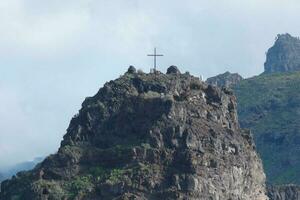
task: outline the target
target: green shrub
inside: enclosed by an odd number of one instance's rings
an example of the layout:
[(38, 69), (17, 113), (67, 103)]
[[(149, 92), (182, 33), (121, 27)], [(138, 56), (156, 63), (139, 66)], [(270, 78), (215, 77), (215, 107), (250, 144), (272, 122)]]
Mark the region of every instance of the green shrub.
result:
[(120, 182), (120, 181), (124, 175), (125, 171), (126, 170), (120, 169), (112, 169), (110, 173), (110, 175), (107, 181), (112, 184), (114, 184)]

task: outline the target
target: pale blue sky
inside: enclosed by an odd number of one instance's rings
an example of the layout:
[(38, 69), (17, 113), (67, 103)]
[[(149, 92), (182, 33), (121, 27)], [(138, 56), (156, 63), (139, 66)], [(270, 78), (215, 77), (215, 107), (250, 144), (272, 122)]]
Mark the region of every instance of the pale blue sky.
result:
[(182, 1), (176, 0), (157, 1), (127, 0), (53, 0), (49, 1), (31, 0), (1, 0), (0, 5), (0, 169), (8, 167), (12, 164), (52, 153), (56, 151), (72, 116), (77, 113), (85, 97), (94, 95), (105, 82), (115, 78), (124, 73), (129, 65), (133, 65), (148, 72), (153, 61), (146, 54), (151, 53), (154, 46), (166, 56), (159, 58), (159, 68), (164, 72), (169, 65), (178, 65), (182, 71), (190, 71), (193, 75), (207, 77), (227, 71), (237, 72), (247, 77), (262, 73), (266, 50), (272, 45), (277, 34), (288, 32), (296, 36), (300, 36), (300, 2), (296, 0), (189, 0)]

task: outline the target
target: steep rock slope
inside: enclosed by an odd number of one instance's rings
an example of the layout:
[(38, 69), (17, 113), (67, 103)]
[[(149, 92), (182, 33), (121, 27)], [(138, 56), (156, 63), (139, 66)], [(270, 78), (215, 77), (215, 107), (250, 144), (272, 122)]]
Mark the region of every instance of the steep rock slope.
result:
[(254, 131), (255, 139), (258, 147), (258, 151), (262, 156), (268, 182), (277, 186), (269, 185), (267, 189), (270, 200), (300, 200), (300, 187), (296, 185), (291, 185), (287, 183), (300, 183), (299, 157), (298, 146), (299, 135), (298, 130), (298, 118), (300, 117), (297, 112), (300, 108), (300, 104), (291, 104), (291, 101), (296, 102), (300, 100), (299, 97), (300, 87), (294, 87), (300, 85), (300, 72), (295, 73), (285, 73), (268, 75), (262, 75), (245, 80), (233, 88), (236, 92), (238, 98), (239, 118), (242, 127), (250, 128)]
[(247, 200), (263, 200), (268, 199), (265, 195), (265, 177), (260, 160), (255, 151), (250, 132), (240, 129), (237, 119), (235, 98), (230, 91), (208, 85), (187, 73), (182, 74), (173, 66), (166, 75), (159, 72), (152, 74), (137, 73), (133, 67), (123, 76), (116, 80), (106, 83), (96, 95), (85, 100), (79, 113), (71, 121), (66, 134), (57, 153), (48, 157), (32, 171), (19, 173), (12, 180), (6, 181), (1, 185), (0, 199), (121, 199), (162, 199)]
[(300, 151), (299, 147), (300, 141), (300, 126), (299, 122), (300, 114), (300, 72), (295, 72), (291, 73), (284, 73), (266, 74), (244, 80), (234, 88), (238, 101), (239, 120), (242, 127), (251, 129), (253, 132), (257, 149), (262, 158), (268, 181), (273, 184), (300, 184)]
[(267, 53), (267, 58), (265, 64), (265, 73), (284, 72), (299, 71), (300, 69), (300, 42), (299, 38), (293, 37), (289, 34), (288, 33), (286, 34), (279, 34), (273, 47), (270, 48)]
[(243, 77), (237, 73), (231, 73), (227, 71), (228, 72), (226, 72), (222, 74), (216, 75), (218, 76), (211, 77), (206, 80), (206, 83), (220, 87), (231, 87), (237, 84), (242, 80), (243, 80)]

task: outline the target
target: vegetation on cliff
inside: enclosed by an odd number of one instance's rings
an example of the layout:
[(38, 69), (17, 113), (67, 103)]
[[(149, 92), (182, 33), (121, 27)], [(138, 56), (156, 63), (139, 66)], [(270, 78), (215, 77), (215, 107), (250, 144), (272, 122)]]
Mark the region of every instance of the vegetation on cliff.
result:
[(238, 100), (238, 108), (239, 120), (242, 127), (251, 129), (253, 132), (257, 149), (262, 158), (268, 181), (273, 184), (293, 183), (300, 184), (300, 158), (299, 160), (300, 151), (299, 147), (300, 141), (300, 126), (299, 122), (300, 114), (300, 72), (288, 72), (286, 73), (281, 73), (265, 74), (244, 80), (234, 87), (234, 90)]

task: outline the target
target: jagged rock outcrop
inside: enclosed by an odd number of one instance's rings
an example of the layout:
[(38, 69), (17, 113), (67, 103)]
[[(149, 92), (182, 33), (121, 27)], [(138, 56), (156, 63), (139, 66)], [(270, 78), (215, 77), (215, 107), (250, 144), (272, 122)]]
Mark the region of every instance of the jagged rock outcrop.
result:
[(284, 72), (295, 71), (299, 71), (300, 69), (300, 42), (299, 38), (293, 37), (289, 34), (288, 33), (286, 34), (278, 34), (274, 46), (269, 49), (266, 56), (266, 61), (264, 65), (265, 67), (265, 73)]
[(284, 185), (280, 186), (268, 186), (268, 195), (270, 199), (271, 200), (300, 200), (300, 186), (292, 185)]
[(222, 74), (216, 75), (218, 76), (211, 77), (206, 80), (206, 83), (220, 87), (231, 87), (237, 84), (244, 78), (237, 73), (231, 73), (227, 71), (228, 72), (226, 72)]
[(127, 73), (136, 73), (137, 70), (136, 69), (134, 66), (130, 66), (128, 69)]
[(154, 200), (158, 199), (221, 200), (264, 200), (268, 199), (265, 194), (265, 177), (260, 159), (256, 153), (251, 135), (248, 131), (240, 129), (237, 118), (236, 107), (236, 100), (233, 94), (225, 88), (221, 89), (205, 83), (187, 73), (181, 74), (173, 68), (172, 73), (164, 74), (159, 72), (147, 74), (131, 70), (117, 80), (106, 83), (95, 96), (86, 99), (83, 103), (78, 115), (72, 119), (59, 149), (57, 153), (48, 157), (32, 171), (19, 173), (12, 179), (2, 183), (0, 196), (0, 200), (15, 199), (109, 199), (123, 199)]
[(167, 69), (167, 74), (180, 74), (181, 73), (179, 69), (177, 68), (178, 67), (173, 65), (171, 66)]

